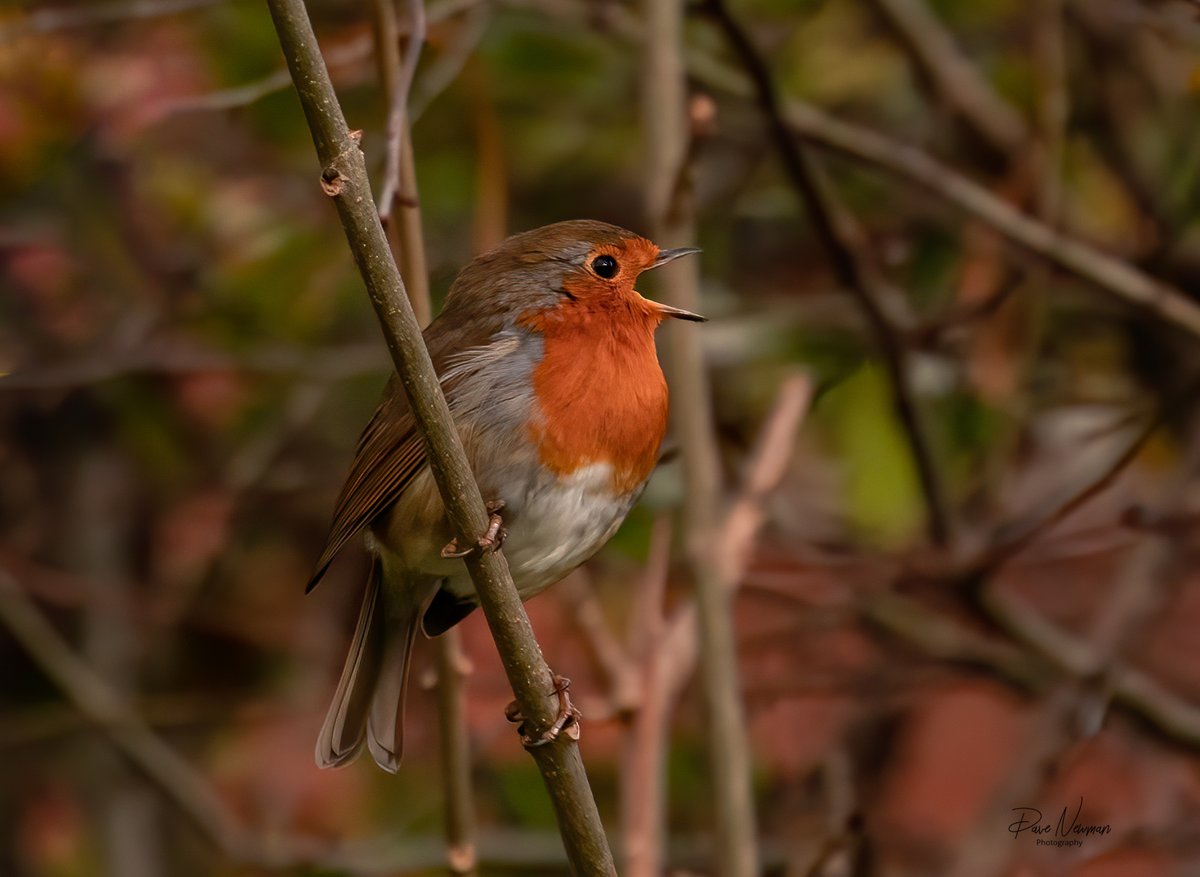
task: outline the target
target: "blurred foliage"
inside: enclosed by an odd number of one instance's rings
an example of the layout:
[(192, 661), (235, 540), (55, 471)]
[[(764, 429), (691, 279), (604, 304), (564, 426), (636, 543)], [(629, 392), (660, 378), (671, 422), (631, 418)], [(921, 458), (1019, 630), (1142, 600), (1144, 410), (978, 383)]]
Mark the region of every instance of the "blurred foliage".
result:
[[(126, 0), (0, 5), (0, 375), (0, 560), (45, 607), (62, 632), (264, 835), (365, 839), (392, 832), (413, 849), (438, 835), (441, 804), (432, 698), (411, 703), (412, 756), (395, 778), (364, 764), (330, 775), (316, 772), (310, 751), (354, 615), (363, 558), (348, 556), (310, 599), (302, 589), (360, 428), (370, 416), (389, 364), (329, 200), (320, 193), (310, 136), (290, 88), (255, 90), (283, 64), (264, 4), (229, 0), (161, 16), (85, 20)], [(831, 633), (820, 612), (854, 613), (857, 580), (812, 561), (811, 546), (882, 565), (923, 551), (925, 506), (882, 362), (853, 302), (840, 288), (750, 103), (717, 92), (717, 132), (700, 146), (695, 170), (709, 355), (725, 474), (736, 485), (784, 376), (804, 368), (819, 386), (818, 401), (778, 494), (738, 614), (765, 832), (819, 823), (821, 773), (836, 754), (881, 739), (861, 785), (878, 795), (869, 816), (897, 861), (920, 864), (962, 836), (920, 837), (900, 777), (918, 774), (923, 710), (941, 706), (938, 674), (906, 648), (866, 634), (854, 619)], [(833, 157), (829, 169), (911, 319), (931, 326), (1013, 288), (993, 310), (911, 344), (911, 377), (956, 520), (976, 539), (1112, 456), (1102, 438), (1198, 373), (1194, 344), (999, 241), (988, 227), (881, 173)], [(640, 54), (618, 22), (638, 18), (630, 3), (472, 3), (432, 25), (415, 88), (430, 101), (413, 134), (434, 296), (440, 302), (485, 220), (498, 215), (510, 232), (584, 215), (644, 230)], [(1066, 3), (1067, 122), (1061, 166), (1062, 209), (1047, 220), (1196, 295), (1200, 278), (1200, 32), (1178, 3), (1105, 0), (1090, 13)], [(730, 4), (763, 50), (782, 95), (812, 102), (925, 149), (1028, 213), (1037, 211), (1039, 141), (1003, 160), (981, 144), (867, 0), (747, 0)], [(116, 873), (106, 806), (136, 808), (144, 790), (104, 749), (15, 643), (1, 635), (0, 750), (13, 769), (0, 771), (0, 874), (77, 877)], [(485, 831), (553, 832), (553, 818), (536, 773), (499, 718), (507, 690), (477, 617), (466, 623), (477, 803)], [(930, 2), (983, 79), (1033, 130), (1047, 83), (1030, 50), (1042, 3)], [(383, 165), (383, 114), (372, 54), (369, 3), (310, 3), (351, 126), (361, 128), (371, 170)], [(610, 621), (623, 633), (656, 516), (680, 504), (678, 464), (667, 464), (591, 571)], [(673, 837), (703, 838), (710, 828), (703, 736), (690, 688), (671, 732), (668, 820)], [(604, 678), (552, 593), (529, 606), (551, 665), (576, 678), (581, 697), (601, 700)], [(172, 809), (152, 797), (155, 874), (249, 874), (203, 854)], [(616, 826), (622, 722), (598, 716), (583, 738), (607, 821)], [(1180, 409), (1169, 435), (1138, 461), (1151, 485), (1187, 454), (1191, 414)], [(1082, 566), (1047, 578), (1054, 599), (1100, 600), (1101, 569)], [(686, 24), (689, 46), (729, 61), (717, 31), (697, 11)], [(1018, 708), (989, 688), (977, 695), (1007, 717)], [(1190, 664), (1171, 677), (1184, 692), (1200, 686)], [(562, 873), (543, 861), (490, 873)], [(775, 574), (796, 587), (782, 598), (761, 583)], [(687, 596), (680, 572), (672, 566), (670, 605)], [(1194, 778), (1193, 757), (1155, 753)], [(1089, 524), (1108, 525), (1122, 510), (1114, 499)], [(1143, 836), (1166, 836), (1180, 827), (1165, 816)], [(1003, 749), (963, 758), (1004, 763)], [(470, 18), (488, 16), (477, 43)], [(421, 92), (448, 71), (443, 91)]]

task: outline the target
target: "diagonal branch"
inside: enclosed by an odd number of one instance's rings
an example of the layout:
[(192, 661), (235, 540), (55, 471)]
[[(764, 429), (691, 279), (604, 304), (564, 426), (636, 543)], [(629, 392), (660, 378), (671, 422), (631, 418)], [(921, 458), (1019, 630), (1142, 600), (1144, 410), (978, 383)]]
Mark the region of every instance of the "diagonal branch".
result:
[(1048, 511), (1037, 517), (1024, 517), (1014, 522), (1007, 533), (1002, 529), (995, 544), (978, 564), (977, 569), (981, 572), (995, 568), (1021, 552), (1038, 538), (1108, 488), (1134, 461), (1162, 423), (1161, 415), (1150, 419), (1134, 436), (1120, 453), (1093, 479), (1061, 500)]
[[(419, 430), (425, 440), (430, 466), (454, 531), (461, 544), (472, 544), (487, 529), (488, 515), (391, 253), (371, 191), (357, 132), (349, 130), (323, 60), (303, 0), (268, 0), (268, 5), (321, 161), (321, 187), (333, 200), (379, 321)], [(536, 737), (554, 724), (558, 710), (552, 674), (543, 657), (501, 551), (476, 553), (465, 559), (505, 670), (530, 733)], [(614, 875), (613, 860), (577, 746), (569, 735), (560, 735), (553, 743), (531, 750), (552, 799), (568, 857), (577, 875)]]
[[(411, 140), (411, 116), (408, 109), (408, 96), (412, 80), (408, 62), (417, 56), (423, 36), (414, 29), (408, 50), (402, 59), (399, 48), (399, 30), (394, 0), (374, 0), (376, 53), (382, 89), (387, 107), (387, 158), (381, 205), (381, 217), (398, 258), (409, 299), (419, 324), (424, 327), (432, 320), (432, 314), (422, 217), (417, 190), (416, 172)], [(413, 12), (412, 18), (424, 28), (425, 12)], [(399, 206), (399, 222), (389, 221), (394, 206)], [(413, 4), (424, 10), (423, 0), (413, 0)]]
[(580, 568), (557, 585), (557, 593), (571, 611), (575, 625), (582, 636), (604, 677), (609, 690), (605, 708), (608, 714), (626, 718), (637, 710), (641, 699), (641, 688), (638, 678), (638, 668), (630, 653), (607, 622), (603, 609), (584, 568)]
[[(824, 149), (829, 149), (878, 168), (913, 183), (994, 228), (1008, 240), (1105, 291), (1193, 335), (1200, 336), (1200, 305), (1180, 290), (1084, 242), (1031, 217), (920, 148), (865, 127), (846, 122), (810, 104), (790, 99), (779, 106), (788, 132)], [(689, 69), (700, 81), (729, 93), (745, 97), (753, 94), (752, 85), (740, 72), (730, 70), (705, 53), (689, 54)]]
[[(441, 0), (430, 5), (425, 16), (428, 25), (443, 22), (466, 12), (469, 17), (461, 36), (430, 69), (422, 81), (423, 89), (414, 89), (408, 120), (410, 126), (423, 114), (424, 110), (453, 80), (461, 68), (464, 58), (478, 41), (489, 10), (482, 0)], [(292, 87), (290, 71), (285, 66), (242, 85), (198, 94), (162, 98), (151, 105), (152, 121), (160, 122), (180, 113), (226, 111), (249, 106), (271, 95)], [(363, 33), (325, 50), (324, 55), (328, 67), (333, 68), (351, 65), (366, 58), (372, 50), (372, 38)], [(398, 35), (393, 45), (399, 46)]]
[[(232, 110), (251, 105), (271, 95), (285, 90), (291, 86), (291, 77), (286, 67), (281, 67), (261, 77), (241, 85), (198, 94), (163, 98), (151, 104), (153, 119), (160, 121), (168, 119), (178, 114), (198, 112), (216, 112)], [(334, 68), (351, 65), (367, 57), (371, 50), (371, 40), (364, 33), (326, 51), (326, 62), (329, 67)]]
[(1026, 549), (1042, 535), (1109, 488), (1136, 459), (1152, 437), (1178, 408), (1193, 399), (1200, 390), (1200, 383), (1192, 380), (1156, 402), (1155, 410), (1137, 430), (1120, 452), (1092, 478), (1060, 499), (1047, 510), (1038, 515), (1026, 514), (997, 530), (990, 545), (977, 557), (959, 571), (956, 577), (961, 581), (983, 582), (984, 577)]
[(117, 748), (161, 789), (217, 847), (234, 859), (243, 859), (251, 852), (253, 839), (236, 824), (212, 787), (138, 717), (112, 688), (73, 652), (6, 571), (0, 569), (0, 621), (35, 662), (86, 718), (108, 735)]
[[(922, 149), (869, 128), (841, 120), (811, 104), (790, 98), (779, 105), (788, 130), (811, 144), (839, 153), (913, 183), (993, 228), (1012, 243), (1073, 274), (1113, 296), (1191, 334), (1200, 336), (1200, 305), (1179, 289), (1081, 240), (1029, 216)], [(731, 95), (745, 98), (754, 95), (753, 85), (741, 71), (732, 69), (703, 48), (686, 47), (687, 70), (697, 81)], [(606, 25), (628, 42), (639, 43), (643, 35), (637, 19), (618, 5), (606, 11)], [(535, 5), (549, 15), (579, 16), (581, 4), (541, 1)], [(507, 0), (518, 7), (529, 0)]]
[(708, 0), (705, 7), (725, 35), (752, 82), (755, 97), (765, 115), (771, 135), (788, 176), (804, 201), (818, 234), (831, 257), (838, 276), (854, 296), (868, 324), (885, 363), (896, 413), (907, 437), (926, 506), (928, 539), (936, 546), (947, 546), (951, 537), (950, 517), (930, 444), (921, 423), (909, 378), (908, 356), (900, 333), (882, 307), (891, 292), (872, 256), (857, 221), (840, 202), (821, 166), (799, 145), (789, 129), (776, 90), (764, 60), (722, 0)]
[(911, 181), (999, 231), (1006, 239), (1070, 272), (1114, 296), (1192, 334), (1200, 336), (1200, 305), (1180, 290), (1084, 242), (1031, 217), (918, 148), (866, 128), (839, 120), (810, 105), (791, 101), (784, 110), (789, 129), (817, 145), (834, 150)]
[(31, 33), (42, 34), (103, 24), (158, 18), (224, 4), (231, 0), (126, 0), (126, 2), (94, 3), (81, 4), (77, 6), (55, 7), (34, 10), (12, 22), (0, 26), (0, 44)]
[(1003, 156), (1013, 157), (1026, 146), (1028, 131), (1025, 122), (1012, 106), (996, 93), (962, 51), (952, 35), (923, 0), (872, 0), (872, 4), (896, 32), (914, 61), (939, 94), (982, 140)]
[(399, 31), (394, 0), (375, 0), (375, 6), (380, 55), (383, 61), (385, 91), (389, 99), (385, 176), (379, 200), (380, 217), (386, 225), (397, 202), (415, 202), (415, 195), (407, 189), (404, 177), (413, 177), (412, 168), (408, 101), (427, 28), (425, 7), (422, 0), (408, 0), (409, 36), (404, 53), (399, 56)]
[[(866, 601), (860, 610), (865, 621), (938, 660), (985, 668), (1021, 688), (1035, 692), (1044, 691), (1054, 670), (1079, 677), (1091, 676), (1102, 662), (1085, 639), (1035, 614), (1011, 597), (991, 596), (986, 607), (989, 617), (1026, 648), (984, 637), (979, 631), (942, 612), (927, 608), (915, 599), (886, 591)], [(1108, 682), (1113, 700), (1181, 744), (1200, 749), (1200, 706), (1179, 696), (1147, 672), (1119, 660), (1111, 665)]]

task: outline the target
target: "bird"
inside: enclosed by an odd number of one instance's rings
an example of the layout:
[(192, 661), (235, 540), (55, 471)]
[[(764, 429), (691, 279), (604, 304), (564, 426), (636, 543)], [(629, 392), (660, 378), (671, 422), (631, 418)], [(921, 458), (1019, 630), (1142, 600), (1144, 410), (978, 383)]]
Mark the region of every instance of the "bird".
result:
[[(668, 388), (656, 354), (655, 330), (666, 319), (705, 321), (703, 316), (642, 297), (634, 287), (639, 274), (700, 250), (689, 247), (663, 249), (636, 233), (600, 221), (572, 219), (517, 234), (466, 264), (450, 287), (444, 307), (422, 334), (491, 519), (488, 533), (471, 550), (492, 550), (501, 542), (519, 596), (525, 601), (553, 584), (597, 552), (617, 530), (643, 490), (657, 462), (668, 423)], [(364, 529), (372, 566), (346, 661), (316, 744), (316, 762), (322, 769), (347, 764), (366, 747), (380, 768), (395, 773), (403, 755), (404, 701), (412, 649), (418, 630), (430, 637), (445, 633), (479, 606), (426, 458), (425, 447), (396, 374), (391, 375), (375, 413), (361, 434), (325, 543), (306, 590), (312, 592), (344, 545)]]

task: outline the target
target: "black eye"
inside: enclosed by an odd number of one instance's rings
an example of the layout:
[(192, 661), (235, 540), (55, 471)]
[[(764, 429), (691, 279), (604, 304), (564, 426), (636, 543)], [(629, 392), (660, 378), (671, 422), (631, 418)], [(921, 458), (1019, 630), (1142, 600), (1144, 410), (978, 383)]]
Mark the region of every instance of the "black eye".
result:
[(616, 276), (619, 270), (619, 266), (616, 260), (612, 256), (606, 255), (600, 255), (591, 262), (591, 268), (600, 277), (606, 279), (611, 279)]

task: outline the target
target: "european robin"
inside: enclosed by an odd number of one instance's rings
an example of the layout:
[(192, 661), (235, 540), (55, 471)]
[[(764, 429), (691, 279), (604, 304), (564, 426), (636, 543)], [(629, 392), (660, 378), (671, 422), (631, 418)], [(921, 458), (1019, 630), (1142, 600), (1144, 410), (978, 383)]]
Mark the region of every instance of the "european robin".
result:
[[(493, 513), (491, 529), (476, 551), (502, 544), (521, 599), (534, 596), (592, 556), (615, 532), (642, 491), (656, 463), (667, 423), (668, 390), (656, 356), (654, 330), (667, 317), (702, 321), (698, 315), (642, 298), (633, 286), (640, 273), (698, 250), (686, 248), (664, 250), (630, 231), (596, 221), (566, 221), (513, 236), (463, 269), (452, 285), (444, 308), (423, 334), (479, 486)], [(394, 375), (361, 437), (325, 545), (307, 589), (315, 587), (340, 549), (364, 528), (373, 565), (350, 650), (315, 749), (318, 766), (333, 767), (354, 759), (364, 742), (380, 767), (394, 773), (402, 757), (404, 700), (411, 651), (418, 628), (428, 636), (440, 635), (472, 612), (479, 602), (456, 545), (401, 386)]]

